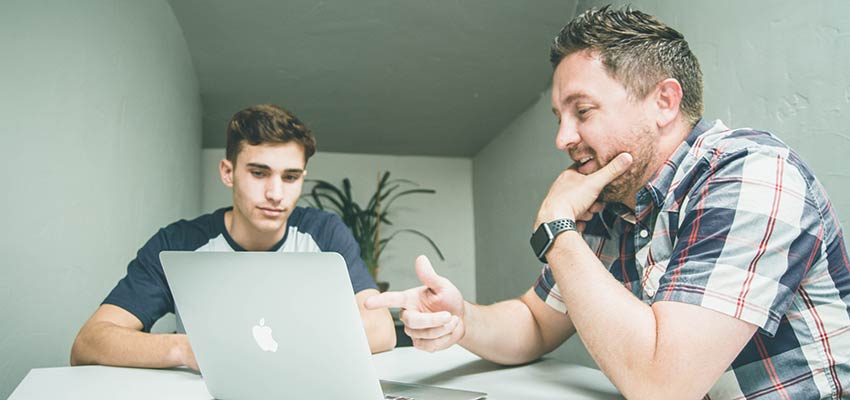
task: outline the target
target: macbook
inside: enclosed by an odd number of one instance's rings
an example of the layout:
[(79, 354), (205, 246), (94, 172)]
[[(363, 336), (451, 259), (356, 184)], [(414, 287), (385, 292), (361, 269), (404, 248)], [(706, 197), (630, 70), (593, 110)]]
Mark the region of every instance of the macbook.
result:
[(379, 382), (343, 258), (336, 253), (226, 252), (175, 252), (165, 251), (160, 257), (178, 311), (208, 390), (217, 399), (258, 399), (263, 398), (376, 400), (380, 399), (453, 400), (483, 399), (486, 395), (482, 393), (392, 382)]

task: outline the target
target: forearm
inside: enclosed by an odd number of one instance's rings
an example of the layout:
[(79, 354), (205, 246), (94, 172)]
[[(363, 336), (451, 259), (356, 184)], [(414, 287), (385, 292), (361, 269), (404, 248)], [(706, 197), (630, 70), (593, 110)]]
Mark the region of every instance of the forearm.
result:
[(151, 334), (124, 327), (105, 321), (88, 323), (81, 331), (72, 346), (70, 365), (80, 365), (93, 364), (150, 368), (167, 368), (185, 365), (188, 359), (187, 355), (191, 354), (191, 348), (185, 335), (179, 334)]
[(552, 350), (551, 346), (547, 346), (543, 333), (527, 305), (519, 299), (512, 299), (487, 306), (476, 305), (466, 302), (464, 316), (465, 334), (458, 344), (481, 357), (500, 364), (511, 365), (526, 363), (536, 359)]
[(617, 387), (629, 398), (666, 398), (660, 391), (673, 386), (658, 361), (659, 351), (657, 344), (658, 326), (652, 308), (640, 301), (607, 271), (595, 255), (576, 232), (567, 232), (558, 237), (556, 244), (547, 256), (573, 323), (594, 360)]
[(361, 310), (361, 316), (369, 345), (372, 353), (377, 353), (387, 351), (393, 349), (396, 343), (395, 327), (391, 315), (387, 309), (379, 310)]

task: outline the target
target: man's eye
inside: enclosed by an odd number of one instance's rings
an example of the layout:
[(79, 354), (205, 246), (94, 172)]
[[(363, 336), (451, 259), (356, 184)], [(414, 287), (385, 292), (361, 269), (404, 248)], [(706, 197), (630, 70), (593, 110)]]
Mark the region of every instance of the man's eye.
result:
[(261, 177), (265, 176), (265, 173), (262, 171), (257, 171), (255, 170), (250, 172), (252, 176), (257, 177)]
[(588, 119), (590, 115), (591, 109), (592, 108), (578, 108), (576, 111), (576, 115), (577, 117), (580, 121), (584, 121)]
[(284, 178), (285, 181), (289, 182), (293, 182), (298, 180), (299, 179), (299, 175), (286, 175)]

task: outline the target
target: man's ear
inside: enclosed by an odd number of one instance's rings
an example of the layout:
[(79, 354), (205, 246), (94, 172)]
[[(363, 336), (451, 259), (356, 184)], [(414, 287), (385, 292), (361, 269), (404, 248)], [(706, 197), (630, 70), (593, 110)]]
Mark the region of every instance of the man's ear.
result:
[(234, 170), (233, 165), (230, 160), (222, 159), (219, 164), (219, 168), (221, 180), (226, 187), (233, 188), (233, 172)]
[(664, 127), (673, 122), (680, 113), (680, 106), (683, 94), (681, 84), (675, 78), (668, 78), (658, 83), (655, 92), (655, 103), (657, 110), (656, 124), (660, 127)]

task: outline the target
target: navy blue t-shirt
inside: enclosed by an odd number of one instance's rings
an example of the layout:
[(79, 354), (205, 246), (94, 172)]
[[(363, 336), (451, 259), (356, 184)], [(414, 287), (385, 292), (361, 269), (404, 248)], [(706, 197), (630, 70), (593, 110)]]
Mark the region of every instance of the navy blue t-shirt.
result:
[[(129, 263), (126, 276), (122, 278), (102, 303), (116, 305), (130, 312), (142, 322), (144, 332), (149, 332), (153, 324), (161, 317), (170, 312), (175, 312), (173, 298), (159, 259), (160, 252), (165, 250), (188, 251), (246, 251), (230, 237), (225, 227), (224, 214), (233, 208), (228, 206), (190, 221), (180, 220), (159, 230), (138, 252), (136, 258)], [(360, 250), (350, 231), (337, 215), (312, 208), (296, 207), (288, 219), (286, 232), (282, 240), (267, 251), (294, 252), (337, 252), (345, 259), (354, 292), (377, 287), (360, 256)]]

